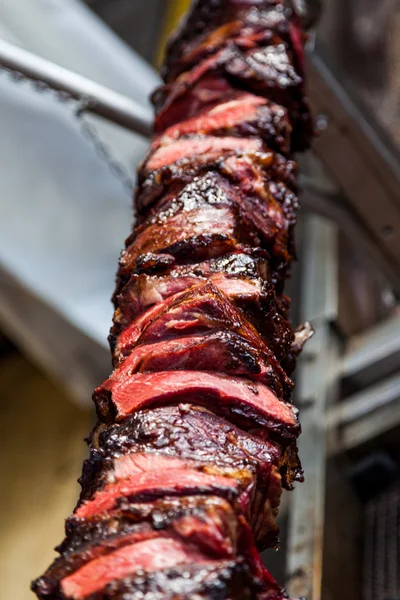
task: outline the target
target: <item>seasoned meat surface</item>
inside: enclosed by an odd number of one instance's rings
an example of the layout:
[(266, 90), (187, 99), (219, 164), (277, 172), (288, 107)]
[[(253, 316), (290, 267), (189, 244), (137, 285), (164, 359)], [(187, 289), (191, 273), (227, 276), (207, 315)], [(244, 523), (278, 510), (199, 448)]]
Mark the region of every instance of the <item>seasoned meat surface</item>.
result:
[(153, 140), (139, 170), (134, 205), (137, 220), (121, 254), (113, 300), (115, 311), (109, 338), (114, 371), (92, 394), (99, 421), (89, 438), (89, 454), (80, 479), (81, 495), (73, 513), (66, 521), (65, 538), (57, 548), (58, 558), (31, 587), (41, 600), (283, 600), (288, 598), (261, 561), (260, 551), (279, 545), (277, 518), (282, 491), (304, 479), (296, 444), (301, 429), (297, 409), (291, 402), (296, 359), (313, 330), (308, 322), (294, 330), (289, 319), (290, 302), (283, 290), (296, 254), (295, 235), (298, 200), (297, 166), (292, 153), (308, 148), (313, 129), (304, 87), (303, 35), (297, 15), (285, 0), (194, 0), (187, 16), (169, 44), (162, 74), (165, 83), (152, 95), (156, 112)]

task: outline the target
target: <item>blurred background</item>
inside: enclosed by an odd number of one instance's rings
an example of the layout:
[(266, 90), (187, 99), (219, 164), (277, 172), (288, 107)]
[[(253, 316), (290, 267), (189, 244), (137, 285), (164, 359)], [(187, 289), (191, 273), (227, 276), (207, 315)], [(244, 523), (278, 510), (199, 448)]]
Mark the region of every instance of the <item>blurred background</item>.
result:
[[(397, 306), (400, 292), (400, 4), (398, 0), (312, 0), (299, 2), (312, 26), (322, 4), (322, 13), (316, 27), (311, 27), (308, 48), (309, 93), (316, 117), (317, 136), (313, 152), (301, 158), (303, 195), (298, 234), (299, 260), (289, 284), (295, 323), (310, 319), (317, 330), (298, 367), (296, 399), (304, 428), (300, 448), (307, 482), (283, 500), (281, 515), (282, 548), (279, 553), (267, 552), (266, 559), (281, 583), (286, 583), (293, 597), (307, 596), (309, 600), (400, 600), (400, 314)], [(107, 340), (112, 312), (110, 301), (119, 251), (131, 227), (131, 199), (136, 167), (146, 151), (148, 139), (87, 114), (78, 120), (76, 103), (61, 103), (52, 93), (0, 70), (0, 430), (0, 461), (2, 486), (0, 520), (0, 599), (32, 600), (28, 582), (45, 569), (54, 556), (52, 549), (63, 537), (63, 520), (72, 510), (78, 494), (77, 479), (87, 450), (83, 441), (95, 421), (90, 399), (92, 391), (111, 371)], [(184, 0), (0, 0), (0, 37), (119, 92), (148, 108), (148, 96), (159, 83), (157, 72), (166, 38), (190, 3)]]

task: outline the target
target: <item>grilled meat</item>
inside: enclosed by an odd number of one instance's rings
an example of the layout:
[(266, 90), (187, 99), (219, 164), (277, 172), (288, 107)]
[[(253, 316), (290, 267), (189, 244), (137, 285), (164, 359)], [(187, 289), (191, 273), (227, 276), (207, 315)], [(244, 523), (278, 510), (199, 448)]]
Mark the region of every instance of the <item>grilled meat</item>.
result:
[(280, 361), (291, 349), (295, 338), (291, 327), (287, 319), (287, 303), (286, 298), (276, 296), (274, 288), (268, 281), (268, 266), (266, 257), (258, 252), (252, 252), (247, 248), (241, 248), (237, 252), (199, 263), (175, 266), (168, 274), (155, 275), (133, 274), (121, 291), (115, 298), (116, 309), (114, 317), (114, 325), (110, 338), (112, 347), (118, 358), (117, 339), (122, 330), (130, 325), (131, 329), (142, 326), (146, 319), (155, 317), (163, 311), (161, 307), (170, 305), (162, 302), (202, 282), (210, 281), (230, 299), (236, 306), (244, 311), (247, 318), (263, 336), (272, 352)]
[(299, 464), (294, 462), (295, 449), (290, 453), (268, 438), (267, 431), (258, 431), (253, 434), (245, 432), (217, 415), (195, 406), (186, 404), (178, 406), (171, 406), (135, 413), (123, 422), (106, 427), (102, 424), (92, 433), (91, 456), (85, 464), (82, 482), (83, 491), (92, 494), (94, 489), (92, 481), (99, 476), (107, 476), (109, 462), (117, 457), (128, 455), (132, 452), (155, 452), (164, 455), (196, 460), (204, 464), (227, 465), (234, 470), (250, 469), (257, 474), (258, 480), (265, 471), (268, 481), (271, 466), (279, 467), (286, 488), (290, 489), (292, 482), (302, 476)]
[(92, 560), (73, 573), (62, 580), (60, 586), (62, 594), (67, 598), (78, 600), (89, 596), (104, 589), (108, 583), (120, 579), (124, 579), (139, 572), (145, 571), (149, 573), (188, 564), (195, 564), (206, 565), (214, 562), (212, 558), (201, 552), (196, 546), (182, 541), (172, 536), (159, 536), (153, 538), (137, 541)]
[(152, 150), (173, 143), (181, 138), (193, 135), (231, 136), (249, 138), (253, 137), (260, 138), (265, 145), (275, 151), (288, 156), (290, 149), (291, 128), (290, 121), (284, 108), (256, 95), (243, 92), (229, 101), (210, 109), (191, 119), (176, 124), (168, 128), (155, 139), (152, 145)]
[(78, 504), (66, 523), (65, 539), (57, 548), (59, 556), (44, 575), (32, 584), (40, 600), (282, 600), (287, 597), (263, 565), (258, 550), (278, 545), (277, 516), (282, 488), (290, 489), (303, 478), (296, 443), (300, 430), (296, 408), (289, 402), (293, 386), (289, 377), (305, 341), (313, 332), (308, 323), (294, 331), (288, 319), (289, 301), (284, 294), (284, 283), (295, 255), (294, 231), (297, 208), (297, 168), (291, 153), (306, 148), (313, 132), (304, 88), (303, 36), (296, 16), (283, 0), (194, 0), (191, 12), (169, 45), (163, 75), (165, 83), (153, 96), (156, 108), (155, 135), (148, 154), (140, 168), (135, 199), (136, 225), (120, 257), (114, 301), (115, 311), (110, 343), (115, 371), (93, 394), (99, 420), (89, 439), (90, 450), (80, 481), (82, 490)]
[(208, 600), (248, 600), (255, 598), (261, 587), (260, 582), (252, 577), (244, 561), (224, 561), (220, 560), (208, 565), (189, 565), (173, 569), (161, 570), (146, 576), (138, 575), (125, 580), (112, 583), (99, 595), (92, 596), (87, 600), (185, 600), (189, 599)]

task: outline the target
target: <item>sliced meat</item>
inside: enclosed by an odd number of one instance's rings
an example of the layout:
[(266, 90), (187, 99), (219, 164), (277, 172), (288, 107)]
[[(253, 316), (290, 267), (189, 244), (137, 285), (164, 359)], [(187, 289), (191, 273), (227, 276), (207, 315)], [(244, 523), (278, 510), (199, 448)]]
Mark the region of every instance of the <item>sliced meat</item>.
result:
[(152, 476), (156, 476), (158, 472), (162, 473), (169, 470), (178, 471), (197, 471), (208, 474), (235, 478), (243, 489), (252, 482), (253, 476), (251, 472), (243, 466), (240, 471), (233, 469), (229, 466), (225, 465), (220, 467), (216, 466), (210, 467), (210, 465), (197, 460), (184, 459), (156, 453), (152, 452), (148, 453), (129, 453), (125, 456), (115, 457), (112, 461), (112, 466), (107, 475), (105, 481), (99, 481), (99, 488), (125, 481), (147, 481), (146, 475)]
[(148, 540), (161, 535), (158, 532), (153, 530), (149, 524), (145, 523), (136, 526), (130, 530), (123, 532), (122, 535), (113, 535), (103, 540), (101, 544), (97, 544), (94, 540), (88, 543), (85, 539), (85, 544), (80, 546), (77, 552), (71, 552), (64, 556), (57, 558), (43, 576), (35, 581), (32, 588), (41, 598), (45, 598), (51, 600), (60, 596), (60, 582), (65, 579), (88, 563), (101, 557), (106, 556), (112, 552), (128, 545)]
[(187, 524), (189, 519), (195, 519), (197, 523), (212, 525), (213, 533), (203, 537), (202, 543), (208, 548), (215, 546), (214, 551), (218, 554), (233, 554), (236, 549), (240, 525), (233, 507), (228, 501), (221, 497), (215, 496), (195, 496), (165, 497), (148, 502), (130, 502), (126, 501), (119, 507), (105, 513), (95, 515), (84, 519), (73, 515), (68, 519), (66, 526), (66, 539), (57, 549), (64, 559), (82, 557), (82, 550), (92, 558), (94, 548), (107, 547), (121, 536), (151, 531), (155, 535), (161, 531), (174, 531), (190, 541), (201, 542), (195, 531), (190, 531), (182, 527), (182, 522)]
[(182, 137), (191, 135), (236, 136), (243, 138), (254, 136), (261, 138), (268, 147), (285, 155), (289, 153), (291, 128), (285, 109), (272, 103), (265, 99), (255, 95), (243, 93), (239, 97), (217, 106), (195, 117), (172, 126), (154, 140), (152, 148), (156, 149), (170, 144)]
[(119, 335), (116, 347), (116, 355), (121, 354), (124, 358), (138, 342), (149, 344), (189, 334), (193, 335), (208, 332), (226, 330), (234, 331), (255, 343), (260, 342), (260, 336), (252, 325), (248, 323), (245, 317), (213, 283), (209, 282), (195, 285), (187, 291), (176, 294), (160, 303), (160, 310), (151, 307), (140, 319), (140, 323), (135, 321)]
[(234, 153), (253, 153), (262, 150), (262, 144), (260, 140), (253, 138), (218, 137), (194, 135), (196, 136), (186, 139), (181, 139), (152, 151), (146, 163), (146, 169), (149, 171), (155, 171), (180, 161), (191, 156), (200, 157), (207, 162), (226, 155)]
[(178, 370), (221, 371), (227, 374), (238, 375), (243, 375), (255, 381), (259, 381), (269, 386), (280, 397), (289, 398), (293, 387), (279, 363), (271, 351), (263, 343), (260, 338), (260, 345), (252, 344), (243, 337), (231, 331), (218, 331), (213, 333), (200, 335), (190, 335), (170, 340), (162, 341), (151, 344), (140, 344), (135, 347), (121, 366), (117, 368), (108, 380), (107, 387), (112, 386), (115, 381), (121, 381), (136, 373), (150, 373), (159, 371)]
[[(165, 269), (165, 265), (170, 267), (180, 263), (184, 264), (196, 260), (203, 260), (232, 252), (241, 240), (247, 242), (249, 236), (239, 230), (237, 215), (235, 209), (222, 206), (203, 207), (181, 212), (169, 218), (167, 222), (160, 221), (150, 225), (140, 233), (122, 254), (119, 267), (117, 293), (133, 272), (153, 272), (155, 267)], [(158, 257), (162, 259), (161, 264), (157, 261)]]
[(313, 130), (308, 103), (304, 98), (303, 82), (300, 70), (296, 71), (294, 58), (283, 40), (275, 37), (270, 44), (244, 50), (234, 44), (230, 44), (210, 56), (187, 72), (181, 74), (173, 84), (167, 84), (152, 96), (157, 110), (157, 116), (155, 126), (156, 132), (160, 133), (177, 122), (188, 119), (217, 104), (225, 102), (231, 95), (229, 88), (239, 87), (247, 91), (267, 98), (273, 102), (286, 107), (293, 126), (292, 150), (302, 150), (309, 146)]
[(266, 263), (259, 258), (241, 253), (237, 253), (216, 259), (212, 259), (195, 264), (177, 266), (166, 275), (142, 275), (133, 274), (128, 282), (114, 300), (117, 311), (114, 318), (114, 323), (119, 329), (127, 325), (150, 307), (155, 305), (202, 282), (211, 281), (233, 301), (237, 303), (248, 301), (258, 301), (264, 290), (265, 284), (260, 274)]
[(117, 550), (105, 556), (93, 560), (73, 574), (63, 579), (61, 583), (61, 590), (65, 597), (75, 600), (81, 600), (102, 589), (113, 580), (123, 579), (139, 571), (152, 572), (185, 564), (206, 564), (214, 562), (207, 556), (197, 550), (199, 549), (174, 538), (160, 537), (127, 546)]
[[(247, 156), (230, 156), (220, 164), (220, 172), (236, 185), (247, 196), (258, 196), (268, 211), (282, 212), (289, 225), (295, 225), (298, 205), (296, 178), (297, 167), (295, 163), (277, 154), (265, 153), (260, 153), (252, 160)], [(275, 208), (278, 204), (280, 209)]]
[(130, 322), (128, 321), (129, 325), (120, 334), (117, 338), (121, 328), (116, 325), (112, 328), (109, 336), (109, 340), (115, 364), (121, 361), (129, 351), (136, 343), (149, 324), (159, 316), (163, 314), (172, 305), (185, 295), (186, 291), (182, 291), (165, 298), (160, 302), (152, 306), (138, 317)]
[[(161, 133), (166, 129), (180, 121), (183, 121), (196, 116), (202, 112), (232, 99), (235, 93), (233, 87), (224, 76), (224, 67), (229, 57), (229, 52), (225, 49), (217, 52), (180, 76), (177, 81), (172, 84), (167, 84), (159, 88), (153, 93), (152, 100), (156, 109), (155, 134)], [(182, 112), (179, 118), (179, 111)]]
[[(168, 169), (162, 173), (155, 172), (144, 184), (136, 200), (139, 210), (142, 202), (151, 202), (158, 188), (160, 193), (169, 191), (154, 207), (139, 229), (139, 236), (142, 229), (154, 227), (155, 223), (167, 221), (183, 211), (193, 211), (203, 206), (232, 207), (237, 216), (235, 234), (239, 242), (246, 243), (250, 240), (253, 245), (260, 246), (269, 251), (273, 283), (279, 279), (281, 286), (294, 254), (292, 231), (298, 204), (297, 195), (283, 183), (276, 182), (264, 173), (266, 164), (273, 171), (274, 155), (258, 155), (258, 164), (247, 156), (237, 157), (233, 156), (225, 160), (220, 160), (218, 165), (211, 165), (201, 160), (194, 160), (191, 169), (181, 166), (176, 169)], [(293, 162), (276, 160), (277, 170), (282, 172), (289, 181), (293, 178)], [(150, 197), (146, 191), (150, 189)], [(202, 174), (204, 170), (208, 175)], [(265, 160), (265, 165), (260, 164)]]
[(285, 450), (263, 436), (261, 430), (256, 436), (239, 429), (221, 417), (202, 409), (187, 405), (158, 408), (150, 411), (140, 411), (120, 423), (105, 429), (103, 425), (93, 433), (91, 457), (85, 462), (82, 480), (82, 498), (86, 499), (92, 495), (95, 489), (93, 483), (100, 477), (108, 477), (108, 471), (113, 468), (113, 458), (132, 453), (155, 453), (228, 468), (235, 471), (250, 469), (257, 474), (258, 484), (267, 491), (272, 467), (277, 466), (282, 474), (285, 487), (290, 488), (293, 481), (301, 478), (302, 474), (297, 455), (295, 443)]
[[(182, 212), (186, 213), (201, 208), (219, 207), (223, 208), (234, 207), (239, 214), (243, 223), (252, 224), (259, 228), (259, 234), (269, 240), (271, 239), (270, 228), (282, 226), (282, 222), (275, 219), (268, 222), (264, 225), (251, 213), (252, 207), (256, 204), (260, 212), (268, 219), (268, 205), (269, 197), (266, 192), (263, 199), (258, 192), (263, 190), (264, 180), (261, 176), (253, 189), (253, 193), (241, 194), (239, 188), (231, 185), (227, 178), (216, 172), (207, 170), (207, 174), (197, 178), (194, 173), (192, 180), (186, 184), (176, 197), (168, 193), (165, 198), (158, 202), (152, 212), (138, 229), (139, 236), (142, 231), (161, 221), (165, 223)], [(250, 164), (244, 159), (248, 172), (243, 175), (250, 174)], [(235, 163), (233, 163), (228, 172), (230, 175), (235, 167)], [(201, 164), (201, 158), (195, 162), (195, 167)], [(256, 190), (257, 184), (260, 189)], [(272, 154), (267, 156), (273, 158)]]
[[(196, 336), (196, 343), (199, 335), (229, 331), (237, 334), (236, 339), (240, 341), (237, 336), (242, 337), (243, 341), (254, 348), (253, 354), (257, 353), (269, 360), (276, 376), (280, 379), (283, 386), (290, 392), (292, 385), (282, 370), (271, 351), (256, 330), (247, 320), (242, 311), (234, 306), (220, 288), (212, 282), (205, 282), (191, 287), (185, 292), (179, 292), (164, 300), (135, 320), (120, 334), (115, 346), (115, 358), (121, 360), (128, 355), (137, 344), (152, 344), (189, 335)], [(134, 372), (138, 365), (137, 360), (143, 360), (143, 350), (137, 349), (137, 354), (132, 356), (130, 363), (130, 372)], [(239, 296), (243, 290), (243, 286), (239, 285), (237, 291)], [(271, 318), (275, 318), (274, 310), (272, 312)], [(217, 338), (210, 338), (210, 344)], [(224, 340), (229, 343), (228, 337)], [(219, 278), (215, 278), (216, 284)], [(142, 371), (147, 370), (143, 366)], [(222, 344), (224, 339), (220, 338)]]
[[(243, 577), (246, 573), (246, 578), (242, 580), (242, 584), (238, 598), (246, 598), (249, 592), (251, 598), (256, 598), (260, 600), (284, 600), (288, 595), (281, 589), (262, 563), (250, 536), (247, 539), (243, 538), (241, 551), (235, 561), (230, 562), (229, 575), (241, 573)], [(225, 597), (220, 595), (225, 590), (224, 583), (228, 563), (227, 559), (209, 562), (205, 565), (194, 564), (174, 569), (174, 576), (190, 580), (194, 585), (199, 584), (200, 567), (203, 572), (202, 578), (206, 572), (211, 573), (211, 569), (214, 574), (218, 573), (218, 577), (224, 577), (217, 588), (206, 588), (208, 594), (213, 591), (217, 594), (210, 597), (213, 599)], [(119, 591), (125, 591), (132, 590), (131, 585), (132, 579), (128, 578), (123, 582), (115, 582), (106, 587), (109, 592), (115, 594)], [(173, 596), (175, 600), (181, 592), (185, 591), (185, 598), (200, 598), (197, 594), (198, 590), (196, 586), (193, 597), (189, 592), (189, 588), (181, 581), (176, 581), (176, 588), (177, 596)], [(142, 580), (157, 578), (163, 571), (156, 573), (146, 573)], [(168, 586), (165, 587), (162, 597), (168, 597)], [(240, 567), (246, 565), (245, 571)], [(95, 595), (92, 600), (99, 598)], [(229, 596), (230, 600), (236, 596)]]
[[(99, 499), (105, 498), (99, 490), (107, 491), (107, 502), (110, 498), (109, 490), (114, 491), (116, 485), (120, 482), (142, 480), (144, 474), (148, 475), (172, 471), (197, 470), (202, 473), (233, 478), (241, 490), (238, 501), (241, 511), (251, 523), (254, 518), (257, 529), (263, 536), (263, 544), (276, 544), (278, 530), (275, 520), (276, 512), (279, 505), (281, 490), (281, 479), (277, 467), (268, 462), (260, 467), (259, 463), (246, 464), (246, 460), (236, 465), (219, 452), (219, 464), (210, 461), (211, 456), (205, 462), (198, 458), (178, 458), (168, 454), (158, 453), (151, 449), (150, 453), (142, 452), (133, 452), (120, 456), (107, 456), (102, 460), (96, 460), (100, 455), (92, 456), (87, 467), (87, 474), (92, 462), (91, 475), (86, 474), (87, 487), (91, 494), (95, 489), (94, 501), (87, 504), (99, 506)], [(85, 516), (80, 513), (78, 508), (77, 516)], [(261, 537), (255, 538), (261, 542)]]
[[(196, 565), (187, 565), (172, 569), (130, 577), (118, 582), (110, 583), (102, 593), (91, 596), (89, 600), (186, 600), (190, 599), (203, 600), (253, 600), (258, 597), (261, 587), (260, 581), (251, 574), (248, 567), (242, 558), (235, 561), (216, 561), (210, 564)], [(277, 596), (274, 600), (283, 600), (283, 596)]]
[[(154, 452), (149, 454), (133, 453), (120, 457), (108, 458), (95, 466), (103, 467), (103, 471), (92, 472), (88, 487), (91, 491), (96, 490), (92, 501), (86, 502), (90, 517), (104, 514), (104, 510), (93, 515), (89, 511), (96, 510), (111, 501), (118, 482), (125, 481), (129, 484), (138, 478), (143, 479), (143, 473), (156, 475), (164, 470), (172, 470), (177, 473), (187, 470), (197, 470), (201, 473), (233, 478), (240, 488), (240, 494), (237, 505), (244, 516), (252, 525), (257, 543), (263, 548), (276, 546), (279, 532), (276, 520), (282, 490), (281, 477), (277, 468), (269, 463), (263, 464), (261, 468), (254, 462), (250, 464), (243, 463), (235, 468), (226, 460), (224, 465), (220, 457), (220, 465), (212, 464), (208, 461), (204, 463), (198, 460), (180, 459)], [(182, 521), (173, 522), (174, 529), (188, 537), (191, 531), (191, 537), (210, 547), (227, 547), (222, 534), (206, 538), (204, 532), (210, 530), (210, 522), (199, 524), (198, 519), (194, 522), (191, 515), (186, 515)], [(107, 504), (106, 513), (120, 508), (114, 509)], [(77, 517), (88, 516), (80, 513), (78, 508)], [(138, 472), (138, 465), (145, 470)], [(108, 471), (104, 466), (107, 462), (109, 466)], [(163, 476), (159, 481), (163, 483)], [(129, 504), (128, 511), (132, 510)]]
[(139, 453), (135, 453), (115, 458), (112, 476), (112, 483), (131, 478), (142, 473), (154, 472), (158, 470), (162, 471), (170, 469), (192, 469), (196, 466), (194, 461), (186, 461), (181, 459), (168, 456), (158, 456), (157, 454)]
[[(117, 369), (104, 385), (104, 389), (111, 389), (115, 382), (119, 384), (133, 373), (168, 369), (160, 369), (163, 363), (170, 369), (178, 370), (192, 366), (198, 370), (223, 370), (225, 358), (226, 373), (238, 373), (251, 376), (270, 385), (280, 397), (289, 398), (293, 385), (282, 368), (274, 355), (254, 328), (247, 321), (241, 311), (235, 308), (212, 282), (192, 287), (188, 292), (175, 295), (174, 300), (165, 307), (166, 301), (162, 303), (164, 309), (162, 313), (154, 316), (154, 310), (150, 309), (152, 315), (151, 320), (141, 317), (139, 322), (147, 325), (140, 332), (136, 320), (119, 335), (114, 348), (114, 356), (116, 361), (122, 362), (125, 357), (130, 355), (127, 363)], [(167, 342), (175, 338), (175, 343)], [(150, 367), (153, 359), (154, 366)]]
[(109, 421), (115, 417), (118, 422), (136, 411), (154, 406), (183, 402), (197, 403), (227, 416), (235, 421), (248, 427), (264, 427), (272, 433), (291, 439), (299, 434), (299, 428), (296, 408), (279, 400), (267, 386), (242, 378), (198, 371), (174, 371), (148, 374), (135, 374), (123, 382), (116, 381), (109, 388), (102, 386), (95, 391), (94, 398), (100, 420)]
[(236, 497), (240, 483), (229, 477), (205, 474), (185, 464), (184, 468), (176, 469), (171, 469), (167, 472), (161, 472), (156, 471), (145, 473), (126, 480), (122, 480), (118, 483), (106, 485), (104, 489), (95, 493), (94, 497), (80, 505), (75, 512), (77, 517), (89, 517), (112, 510), (125, 501), (153, 499), (166, 496), (181, 496), (202, 494), (219, 495), (230, 498)]
[[(273, 183), (284, 185), (294, 196), (297, 191), (295, 175), (296, 171), (296, 166), (294, 162), (266, 149), (262, 151), (254, 152), (251, 148), (245, 152), (230, 151), (224, 154), (218, 153), (197, 155), (191, 152), (188, 144), (188, 154), (179, 161), (167, 163), (155, 171), (149, 169), (146, 160), (139, 174), (140, 186), (135, 199), (135, 203), (139, 218), (139, 224), (148, 215), (148, 211), (152, 208), (152, 214), (159, 212), (163, 207), (176, 201), (176, 196), (197, 177), (219, 173), (235, 183), (245, 195), (258, 197), (266, 206), (271, 199), (279, 203), (281, 195), (278, 187), (274, 188)], [(170, 158), (174, 159), (174, 150), (177, 145), (181, 150), (182, 140), (179, 140), (157, 151), (168, 150)], [(224, 187), (224, 183), (217, 178), (217, 185)], [(192, 208), (194, 201), (193, 196), (191, 202)]]
[(214, 206), (203, 207), (192, 210), (183, 211), (169, 218), (167, 224), (162, 222), (154, 223), (140, 233), (133, 244), (126, 249), (122, 256), (120, 264), (120, 275), (128, 274), (136, 267), (139, 272), (144, 272), (147, 267), (137, 260), (149, 254), (159, 254), (171, 256), (174, 261), (201, 259), (221, 255), (233, 250), (239, 240), (236, 239), (237, 219), (234, 209)]
[(298, 43), (293, 30), (296, 26), (296, 21), (292, 12), (282, 0), (247, 0), (243, 2), (227, 0), (220, 0), (210, 3), (203, 0), (197, 0), (188, 16), (169, 43), (165, 62), (162, 73), (166, 81), (173, 81), (181, 73), (202, 60), (208, 55), (233, 42), (239, 47), (248, 48), (264, 43), (278, 34), (286, 43), (291, 45), (299, 66), (303, 63), (303, 48)]
[[(160, 314), (173, 301), (165, 302), (168, 298), (178, 299), (177, 294), (181, 293), (202, 281), (209, 280), (233, 302), (245, 312), (246, 316), (264, 336), (267, 343), (277, 358), (281, 360), (291, 348), (294, 338), (293, 331), (287, 319), (287, 308), (282, 299), (277, 300), (272, 286), (266, 283), (268, 268), (264, 258), (255, 254), (239, 252), (193, 265), (185, 265), (174, 268), (167, 276), (132, 275), (129, 281), (115, 299), (116, 311), (114, 317), (114, 325), (110, 339), (114, 351), (117, 344), (116, 337), (130, 324), (123, 336), (124, 340), (137, 340), (146, 323)], [(151, 307), (155, 307), (153, 311), (149, 311), (142, 318), (138, 316)], [(125, 345), (121, 340), (119, 346)]]
[[(157, 253), (173, 255), (174, 259), (182, 264), (225, 255), (237, 250), (238, 246), (250, 244), (257, 247), (261, 246), (270, 253), (271, 272), (285, 272), (292, 258), (289, 252), (292, 247), (284, 208), (266, 193), (266, 201), (257, 193), (253, 195), (242, 193), (239, 187), (230, 183), (226, 177), (212, 172), (205, 176), (197, 177), (184, 187), (177, 197), (171, 200), (168, 194), (168, 203), (162, 202), (156, 206), (155, 211), (138, 229), (134, 237), (128, 241), (128, 246), (122, 256), (120, 263), (120, 276), (122, 285), (126, 282), (127, 276), (140, 267), (137, 260), (141, 253)], [(216, 235), (221, 242), (216, 244), (213, 251), (208, 247), (204, 247), (205, 239), (210, 242), (210, 235)], [(120, 283), (116, 291), (122, 288)]]
[(254, 461), (261, 467), (265, 464), (278, 463), (283, 453), (280, 446), (260, 435), (255, 436), (240, 429), (223, 418), (198, 407), (186, 404), (178, 406), (168, 406), (137, 412), (121, 423), (116, 423), (109, 427), (99, 426), (92, 435), (92, 446), (95, 451), (104, 452), (108, 455), (117, 456), (134, 451), (140, 452), (149, 451), (166, 453), (205, 462), (214, 462), (218, 465), (223, 455), (222, 465), (227, 461), (236, 469), (242, 464)]
[(36, 592), (48, 598), (55, 596), (59, 593), (60, 582), (94, 560), (105, 556), (123, 547), (156, 538), (174, 536), (186, 543), (196, 544), (201, 551), (211, 555), (215, 558), (224, 558), (236, 555), (239, 531), (236, 517), (230, 504), (221, 498), (187, 497), (179, 505), (175, 498), (146, 504), (132, 504), (117, 519), (116, 515), (105, 518), (92, 517), (86, 520), (74, 517), (69, 519), (67, 527), (67, 538), (58, 549), (61, 554), (41, 578), (35, 582), (34, 587)]
[[(167, 276), (163, 275), (159, 276), (155, 275), (133, 274), (128, 282), (114, 300), (116, 311), (114, 318), (114, 322), (118, 329), (122, 328), (142, 314), (150, 307), (163, 303), (165, 299), (188, 290), (190, 288), (206, 281), (205, 278), (200, 278), (193, 274), (193, 269), (192, 265), (184, 266), (172, 270)], [(207, 266), (210, 261), (204, 261)]]

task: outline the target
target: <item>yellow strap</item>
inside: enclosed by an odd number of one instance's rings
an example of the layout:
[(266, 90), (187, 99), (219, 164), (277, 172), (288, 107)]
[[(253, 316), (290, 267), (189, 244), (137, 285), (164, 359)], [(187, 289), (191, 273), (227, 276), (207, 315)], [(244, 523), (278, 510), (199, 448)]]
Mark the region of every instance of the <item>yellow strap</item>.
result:
[(168, 3), (168, 7), (166, 10), (166, 14), (158, 50), (156, 63), (159, 67), (162, 62), (166, 44), (169, 37), (176, 27), (191, 3), (191, 0), (170, 0)]

